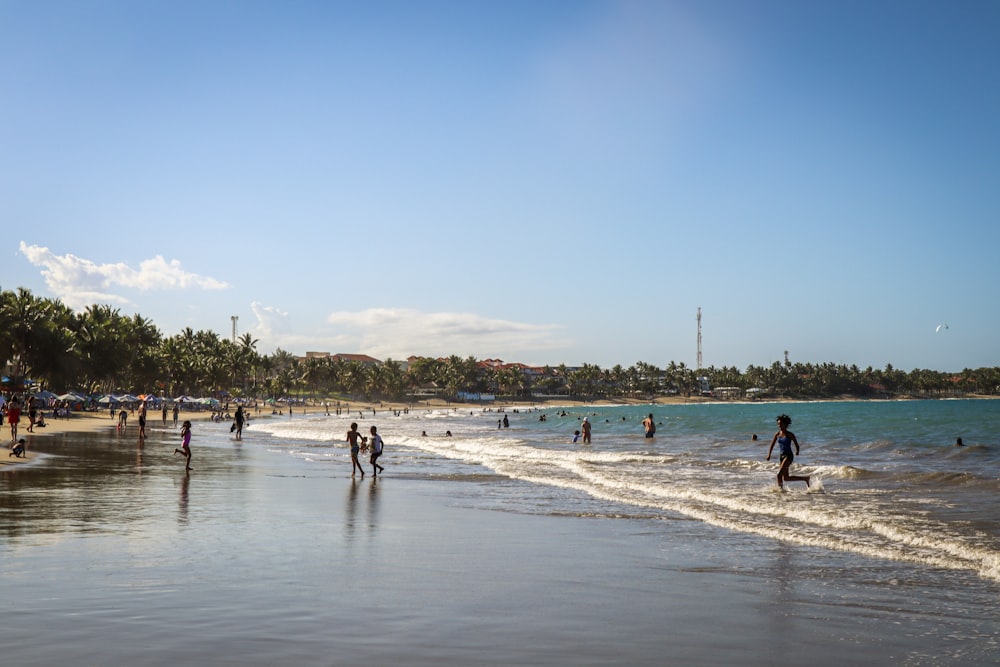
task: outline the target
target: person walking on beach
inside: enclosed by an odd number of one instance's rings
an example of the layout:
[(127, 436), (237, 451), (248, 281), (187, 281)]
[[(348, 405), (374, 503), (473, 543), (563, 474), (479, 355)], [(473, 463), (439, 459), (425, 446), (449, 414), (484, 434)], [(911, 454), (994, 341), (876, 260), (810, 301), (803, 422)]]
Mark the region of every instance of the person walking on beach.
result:
[(27, 429), (29, 433), (33, 432), (37, 417), (37, 405), (35, 399), (30, 396), (27, 403), (28, 407), (28, 411), (29, 423)]
[(237, 440), (242, 440), (242, 433), (243, 427), (245, 420), (244, 414), (242, 406), (238, 406), (235, 415), (235, 432)]
[(583, 444), (591, 444), (591, 424), (589, 421), (588, 417), (584, 417), (581, 426), (583, 434)]
[(9, 404), (7, 412), (7, 418), (10, 426), (11, 442), (15, 442), (17, 440), (21, 409), (17, 400), (13, 400)]
[(792, 444), (795, 448), (795, 455), (799, 454), (799, 444), (793, 432), (787, 430), (792, 420), (788, 415), (782, 414), (777, 417), (778, 430), (772, 439), (766, 459), (770, 460), (772, 451), (776, 441), (780, 446), (780, 464), (777, 476), (777, 483), (779, 488), (783, 488), (783, 482), (794, 481), (804, 481), (808, 488), (810, 485), (810, 476), (793, 476), (789, 475), (789, 469), (794, 457), (792, 453)]
[(162, 417), (162, 424), (165, 429), (167, 425), (168, 412), (168, 408), (166, 402), (167, 401), (163, 401), (161, 409)]
[(179, 403), (174, 403), (172, 413), (173, 421), (173, 425), (176, 429), (179, 415)]
[(180, 449), (175, 448), (174, 454), (180, 453), (186, 456), (186, 472), (192, 469), (190, 465), (191, 459), (190, 440), (191, 442), (191, 421), (184, 421), (181, 429), (182, 443)]
[(373, 477), (377, 476), (376, 469), (380, 472), (384, 472), (384, 468), (376, 462), (383, 452), (383, 441), (381, 437), (377, 432), (377, 428), (373, 425), (370, 429), (371, 436), (370, 441), (370, 462), (373, 467)]
[(650, 413), (647, 418), (643, 420), (642, 424), (645, 430), (645, 438), (653, 438), (655, 435), (656, 428), (652, 412)]
[(144, 400), (140, 405), (138, 413), (139, 429), (139, 438), (143, 440), (146, 436), (145, 428), (146, 426), (147, 409), (147, 405)]
[(352, 468), (352, 477), (355, 477), (355, 470), (360, 471), (363, 479), (365, 473), (362, 466), (358, 460), (358, 456), (361, 444), (364, 440), (363, 436), (357, 431), (358, 426), (356, 422), (351, 422), (350, 429), (347, 433), (347, 441), (350, 445), (351, 450)]
[(128, 416), (128, 413), (123, 407), (119, 413), (118, 430), (123, 431), (126, 429)]

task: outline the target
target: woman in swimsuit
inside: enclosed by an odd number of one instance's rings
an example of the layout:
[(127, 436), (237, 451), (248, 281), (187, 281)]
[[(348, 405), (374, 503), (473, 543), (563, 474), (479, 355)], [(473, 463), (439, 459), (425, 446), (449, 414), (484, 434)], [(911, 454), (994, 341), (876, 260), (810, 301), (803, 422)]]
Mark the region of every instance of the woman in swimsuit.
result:
[(795, 455), (799, 454), (799, 444), (794, 434), (787, 429), (791, 422), (791, 418), (787, 415), (783, 414), (777, 417), (778, 429), (773, 438), (768, 452), (766, 460), (770, 460), (772, 451), (776, 441), (780, 446), (780, 466), (777, 475), (777, 483), (779, 488), (783, 488), (783, 482), (792, 481), (804, 481), (808, 487), (810, 483), (810, 476), (789, 476), (789, 469), (794, 457), (792, 453), (792, 444), (795, 448)]

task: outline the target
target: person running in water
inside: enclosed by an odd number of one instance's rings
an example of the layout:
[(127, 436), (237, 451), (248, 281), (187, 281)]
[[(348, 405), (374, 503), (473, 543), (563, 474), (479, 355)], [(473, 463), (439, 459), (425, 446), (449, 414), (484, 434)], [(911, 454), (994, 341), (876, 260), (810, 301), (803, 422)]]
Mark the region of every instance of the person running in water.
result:
[(181, 431), (182, 439), (181, 449), (175, 448), (175, 454), (180, 453), (186, 456), (186, 470), (189, 471), (193, 468), (190, 467), (191, 457), (190, 443), (191, 437), (191, 422), (186, 420), (183, 424)]
[(770, 460), (774, 445), (778, 442), (780, 449), (780, 464), (777, 476), (777, 483), (779, 488), (783, 488), (783, 483), (790, 481), (804, 481), (809, 488), (810, 482), (810, 476), (791, 476), (788, 471), (794, 458), (792, 448), (793, 443), (795, 448), (795, 455), (799, 454), (799, 444), (793, 432), (787, 430), (792, 420), (788, 415), (782, 414), (777, 417), (778, 430), (772, 439), (766, 459)]

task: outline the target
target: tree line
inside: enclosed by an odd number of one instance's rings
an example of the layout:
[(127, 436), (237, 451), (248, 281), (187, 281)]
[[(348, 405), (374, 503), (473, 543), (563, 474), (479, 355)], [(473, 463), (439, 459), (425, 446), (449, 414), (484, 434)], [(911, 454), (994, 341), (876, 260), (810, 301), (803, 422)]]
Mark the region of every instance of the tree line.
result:
[(664, 368), (645, 362), (607, 368), (588, 363), (572, 368), (564, 364), (530, 369), (517, 364), (491, 365), (471, 357), (419, 358), (409, 365), (389, 359), (377, 365), (332, 356), (301, 359), (279, 348), (272, 354), (259, 354), (256, 339), (247, 333), (232, 341), (212, 331), (187, 329), (167, 337), (148, 319), (137, 314), (128, 316), (107, 305), (93, 305), (76, 313), (58, 300), (34, 296), (28, 289), (0, 290), (0, 362), (10, 375), (9, 391), (28, 378), (41, 388), (63, 391), (72, 389), (87, 393), (153, 393), (165, 396), (215, 396), (225, 392), (234, 397), (343, 397), (356, 400), (402, 400), (409, 396), (434, 394), (451, 399), (459, 392), (489, 393), (521, 400), (545, 395), (587, 399), (650, 398), (665, 394), (696, 395), (721, 387), (732, 388), (741, 399), (748, 389), (754, 395), (792, 398), (926, 396), (945, 396), (1000, 393), (1000, 367), (967, 369), (958, 374), (917, 368), (907, 373), (887, 365), (884, 369), (860, 368), (854, 365), (775, 362), (768, 366), (690, 368), (672, 361)]

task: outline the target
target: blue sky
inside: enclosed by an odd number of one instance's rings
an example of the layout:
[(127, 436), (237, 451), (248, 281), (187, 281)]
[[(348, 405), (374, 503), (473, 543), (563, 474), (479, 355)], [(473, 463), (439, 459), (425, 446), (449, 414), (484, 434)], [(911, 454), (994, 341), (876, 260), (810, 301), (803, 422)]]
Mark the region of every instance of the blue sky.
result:
[(1000, 245), (1000, 4), (993, 2), (560, 2), (68, 2), (0, 2), (0, 215), (6, 239), (0, 286), (62, 299), (77, 310), (94, 301), (148, 317), (168, 336), (188, 327), (230, 334), (233, 315), (264, 351), (360, 352), (383, 359), (454, 354), (537, 364), (696, 363), (696, 311), (702, 307), (704, 365), (740, 367), (790, 360), (953, 371), (1000, 364), (997, 256)]

